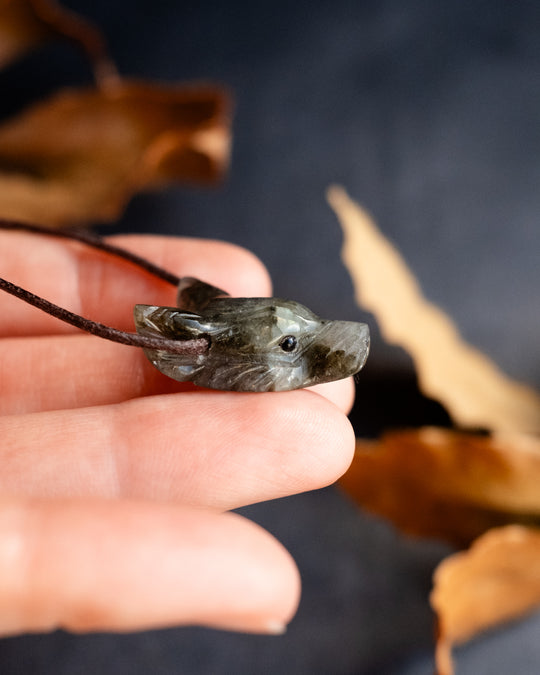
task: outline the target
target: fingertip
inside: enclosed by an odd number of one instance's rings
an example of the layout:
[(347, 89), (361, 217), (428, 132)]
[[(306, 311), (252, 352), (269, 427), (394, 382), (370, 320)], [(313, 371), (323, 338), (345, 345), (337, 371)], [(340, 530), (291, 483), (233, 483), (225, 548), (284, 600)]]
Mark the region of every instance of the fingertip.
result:
[(319, 451), (318, 455), (312, 454), (312, 475), (321, 488), (330, 485), (337, 481), (349, 468), (353, 459), (355, 448), (355, 436), (353, 428), (348, 418), (338, 406), (329, 403), (325, 398), (311, 392), (305, 392), (320, 399), (324, 404), (325, 423), (320, 425), (320, 434), (319, 443), (315, 446)]
[(183, 238), (163, 237), (152, 235), (120, 235), (110, 238), (117, 244), (145, 257), (182, 277), (189, 276), (201, 279), (226, 291), (234, 296), (266, 296), (270, 294), (272, 287), (269, 274), (261, 260), (252, 252), (238, 245), (218, 240), (206, 240), (194, 238)]
[(355, 445), (354, 431), (349, 420), (342, 411), (325, 397), (311, 391), (302, 390), (275, 395), (275, 407), (271, 415), (271, 424), (280, 429), (285, 438), (298, 439), (293, 443), (283, 443), (284, 452), (289, 452), (287, 471), (289, 479), (289, 494), (293, 493), (293, 477), (297, 479), (296, 492), (321, 488), (333, 483), (345, 473), (352, 461)]
[[(212, 626), (229, 630), (278, 635), (286, 632), (286, 628), (298, 609), (301, 593), (301, 577), (295, 562), (290, 553), (273, 536), (258, 525), (237, 514), (229, 513), (225, 516), (229, 521), (236, 520), (239, 532), (245, 532), (250, 538), (246, 550), (244, 563), (230, 570), (229, 577), (241, 577), (244, 590), (244, 599), (238, 596), (232, 597), (223, 617), (216, 615), (211, 622)], [(237, 539), (237, 545), (241, 540), (241, 533)]]
[[(215, 243), (225, 248), (224, 254), (230, 256), (231, 264), (234, 274), (221, 275), (223, 278), (222, 285), (232, 296), (261, 297), (271, 296), (272, 290), (272, 284), (269, 272), (261, 260), (252, 252), (242, 247), (224, 242)], [(219, 255), (221, 252), (218, 247), (215, 252)]]
[(324, 397), (333, 403), (344, 413), (348, 414), (352, 408), (355, 395), (355, 387), (353, 377), (314, 386), (308, 389)]

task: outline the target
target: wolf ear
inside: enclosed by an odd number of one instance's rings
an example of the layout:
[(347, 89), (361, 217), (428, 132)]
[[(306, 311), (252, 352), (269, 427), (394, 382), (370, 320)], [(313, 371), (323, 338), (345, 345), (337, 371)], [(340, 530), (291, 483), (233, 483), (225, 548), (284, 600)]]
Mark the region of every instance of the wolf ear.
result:
[(155, 337), (159, 336), (178, 341), (195, 339), (206, 333), (206, 329), (201, 324), (201, 318), (196, 314), (175, 308), (137, 304), (134, 308), (134, 321), (138, 334)]
[(178, 285), (177, 298), (178, 307), (189, 311), (198, 312), (208, 305), (211, 300), (217, 297), (228, 297), (228, 293), (216, 287), (192, 277), (183, 277)]

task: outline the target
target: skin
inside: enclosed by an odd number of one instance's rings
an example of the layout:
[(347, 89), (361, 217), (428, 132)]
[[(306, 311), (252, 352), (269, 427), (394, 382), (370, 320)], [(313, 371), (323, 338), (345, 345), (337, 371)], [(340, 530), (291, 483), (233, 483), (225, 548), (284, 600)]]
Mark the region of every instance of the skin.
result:
[[(319, 386), (318, 390), (263, 394), (243, 394), (194, 390), (192, 385), (172, 381), (155, 370), (138, 349), (110, 343), (79, 332), (6, 294), (0, 294), (0, 461), (0, 606), (0, 634), (50, 630), (60, 626), (74, 631), (127, 630), (173, 625), (196, 624), (244, 631), (280, 633), (295, 613), (300, 591), (299, 575), (291, 557), (270, 534), (228, 509), (320, 487), (335, 481), (349, 467), (354, 447), (353, 432), (345, 415), (352, 402), (353, 388), (350, 379)], [(135, 303), (174, 305), (174, 288), (122, 262), (74, 244), (6, 231), (0, 247), (1, 275), (73, 311), (125, 330), (133, 330), (132, 309)], [(235, 295), (267, 295), (271, 291), (267, 272), (251, 254), (227, 243), (136, 236), (112, 238), (116, 242), (176, 272), (205, 279)]]

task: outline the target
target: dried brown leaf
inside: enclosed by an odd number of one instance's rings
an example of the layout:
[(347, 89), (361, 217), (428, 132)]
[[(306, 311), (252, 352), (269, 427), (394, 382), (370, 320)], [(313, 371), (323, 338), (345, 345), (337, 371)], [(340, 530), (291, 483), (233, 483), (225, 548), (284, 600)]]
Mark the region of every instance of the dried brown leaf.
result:
[(469, 550), (449, 557), (438, 566), (434, 578), (434, 588), (431, 595), (431, 604), (437, 615), (438, 623), (438, 635), (436, 657), (438, 675), (453, 675), (451, 652), (452, 645), (466, 641), (479, 632), (501, 623), (518, 617), (537, 608), (540, 604), (540, 531), (515, 525), (490, 531), (476, 541)]
[(443, 538), (459, 545), (466, 545), (489, 528), (516, 522), (529, 524), (540, 521), (540, 439), (523, 434), (503, 433), (488, 437), (435, 428), (425, 428), (418, 430), (388, 432), (378, 441), (357, 441), (357, 449), (350, 469), (341, 480), (341, 486), (363, 507), (387, 518), (405, 532), (417, 535)]
[(395, 247), (381, 234), (368, 214), (349, 198), (343, 189), (334, 186), (328, 193), (328, 198), (341, 223), (345, 238), (342, 256), (354, 283), (358, 303), (375, 314), (385, 340), (405, 348), (414, 360), (421, 389), (428, 396), (441, 401), (458, 425), (508, 431), (540, 432), (540, 396), (531, 389), (505, 376), (495, 364), (479, 351), (464, 342), (451, 321), (441, 310), (424, 298), (416, 280)]
[(51, 27), (39, 20), (34, 11), (32, 4), (29, 0), (1, 0), (0, 5), (0, 67), (3, 67), (26, 52), (50, 38), (53, 34)]
[(102, 90), (88, 89), (63, 91), (49, 99), (35, 105), (16, 118), (0, 126), (0, 213), (2, 217), (58, 225), (111, 220), (118, 216), (128, 200), (136, 191), (155, 188), (177, 181), (213, 182), (221, 177), (228, 164), (229, 152), (230, 100), (223, 91), (213, 86), (163, 86), (124, 81), (115, 87)]
[(71, 11), (63, 7), (53, 0), (0, 0), (0, 68), (5, 66), (25, 53), (51, 40), (64, 39), (75, 43), (85, 50), (93, 66), (98, 82), (105, 84), (114, 82), (117, 77), (116, 69), (108, 54), (102, 34), (92, 23)]

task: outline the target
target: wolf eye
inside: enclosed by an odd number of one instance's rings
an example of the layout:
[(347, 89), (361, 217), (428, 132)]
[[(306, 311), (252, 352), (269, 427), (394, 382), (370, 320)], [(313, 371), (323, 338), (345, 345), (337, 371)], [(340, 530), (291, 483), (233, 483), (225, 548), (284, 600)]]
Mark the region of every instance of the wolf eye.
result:
[(280, 341), (279, 345), (283, 351), (287, 352), (291, 352), (295, 349), (297, 345), (297, 338), (291, 335), (287, 335)]

